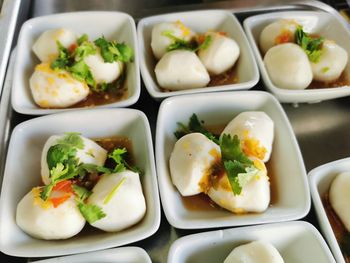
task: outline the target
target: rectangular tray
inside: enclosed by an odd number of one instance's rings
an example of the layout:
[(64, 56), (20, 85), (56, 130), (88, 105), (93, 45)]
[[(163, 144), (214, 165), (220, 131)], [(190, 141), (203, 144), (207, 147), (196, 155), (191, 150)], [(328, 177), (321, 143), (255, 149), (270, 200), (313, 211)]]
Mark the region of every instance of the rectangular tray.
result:
[[(324, 163), (349, 156), (350, 140), (346, 140), (350, 131), (350, 123), (347, 118), (350, 114), (350, 97), (313, 104), (304, 104), (296, 105), (286, 104), (282, 105), (290, 120), (300, 146), (303, 156), (307, 171)], [(339, 18), (339, 13), (330, 6), (318, 1), (301, 1), (297, 2), (276, 0), (254, 1), (236, 1), (214, 2), (169, 6), (170, 0), (166, 5), (156, 8), (158, 1), (151, 1), (147, 4), (131, 5), (118, 6), (115, 1), (102, 1), (98, 2), (91, 0), (84, 2), (84, 7), (75, 0), (37, 0), (32, 3), (31, 10), (31, 17), (66, 11), (93, 10), (115, 10), (128, 12), (137, 20), (145, 16), (169, 12), (202, 9), (210, 9), (214, 8), (225, 9), (235, 13), (241, 23), (246, 17), (257, 14), (285, 10), (321, 10), (331, 13)], [(0, 182), (1, 184), (8, 143), (13, 127), (20, 123), (33, 117), (16, 113), (11, 109), (10, 97), (13, 74), (12, 73), (13, 60), (15, 52), (13, 53), (6, 77), (0, 103)], [(201, 232), (200, 230), (181, 230), (171, 227), (162, 213), (161, 225), (157, 233), (147, 239), (130, 245), (141, 247), (147, 251), (153, 262), (166, 262), (167, 255), (171, 244), (181, 236)], [(144, 111), (150, 122), (154, 140), (156, 122), (159, 104), (151, 98), (142, 83), (142, 89), (139, 101), (131, 107)], [(1, 262), (31, 262), (39, 259), (27, 258), (15, 258), (0, 254)], [(314, 211), (312, 209), (305, 220), (319, 228)], [(261, 90), (263, 86), (261, 80), (254, 89)], [(17, 29), (22, 25), (18, 22)]]

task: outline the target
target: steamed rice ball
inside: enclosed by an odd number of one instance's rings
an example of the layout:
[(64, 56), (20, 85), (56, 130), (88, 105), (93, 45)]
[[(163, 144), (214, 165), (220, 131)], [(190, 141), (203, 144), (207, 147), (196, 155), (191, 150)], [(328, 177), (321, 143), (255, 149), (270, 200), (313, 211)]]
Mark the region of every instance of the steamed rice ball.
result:
[(210, 79), (209, 75), (207, 71), (202, 63), (195, 53), (190, 51), (184, 50), (175, 50), (169, 52), (165, 54), (157, 64), (155, 68), (155, 72), (158, 83), (161, 87), (166, 89), (173, 90), (181, 90), (199, 88), (203, 88), (209, 83)]
[(151, 45), (152, 50), (157, 60), (161, 59), (161, 58), (167, 51), (168, 46), (174, 42), (174, 39), (166, 35), (168, 33), (175, 37), (185, 41), (191, 41), (195, 34), (187, 27), (180, 21), (174, 22), (166, 22), (160, 23), (154, 26), (152, 30)]
[(224, 263), (284, 263), (284, 261), (277, 249), (271, 244), (265, 241), (259, 240), (235, 247), (225, 260)]
[(176, 142), (169, 161), (172, 181), (182, 196), (189, 196), (198, 194), (204, 191), (203, 186), (200, 184), (208, 172), (213, 163), (221, 161), (221, 152), (220, 147), (201, 133), (192, 133), (182, 137)]
[(321, 54), (319, 60), (315, 62), (311, 62), (311, 66), (313, 74), (314, 79), (320, 81), (326, 82), (330, 82), (334, 81), (338, 79), (345, 68), (347, 64), (348, 60), (348, 54), (346, 50), (335, 43), (334, 41), (327, 40), (322, 43)]
[(91, 225), (104, 231), (111, 232), (120, 231), (137, 223), (143, 218), (146, 212), (146, 204), (140, 181), (139, 174), (128, 170), (119, 173), (102, 175), (100, 180), (97, 183), (92, 190), (92, 194), (88, 199), (87, 203), (99, 206), (106, 215), (105, 217), (94, 222)]
[(59, 42), (63, 47), (68, 48), (76, 43), (77, 39), (77, 35), (72, 31), (68, 29), (62, 28), (54, 29), (43, 32), (35, 42), (32, 48), (33, 51), (40, 60), (42, 62), (48, 62), (52, 61), (58, 57), (59, 52), (57, 42)]
[(292, 89), (297, 90), (304, 89), (308, 87), (312, 81), (313, 75), (310, 63), (308, 57), (304, 51), (301, 47), (295, 44), (291, 43), (284, 44), (278, 45), (269, 49), (264, 58), (264, 63), (266, 67), (267, 72), (273, 84), (279, 88), (288, 89)]
[(89, 93), (89, 88), (86, 83), (77, 80), (73, 78), (71, 74), (64, 70), (52, 70), (49, 63), (43, 63), (36, 66), (34, 72), (31, 77), (29, 81), (31, 91), (34, 100), (37, 105), (43, 108), (63, 108), (71, 106), (81, 101), (87, 97)]
[[(60, 205), (56, 207), (54, 207), (50, 200), (44, 201), (40, 198), (40, 188), (36, 187), (22, 198), (22, 200), (18, 203), (16, 213), (16, 223), (26, 233), (36, 238), (49, 240), (64, 239), (72, 237), (80, 232), (83, 228), (85, 224), (85, 220), (77, 207), (74, 195), (72, 195)], [(51, 195), (55, 195), (56, 193), (52, 191)]]
[(238, 58), (240, 53), (240, 49), (236, 41), (222, 34), (215, 32), (210, 32), (205, 35), (206, 37), (209, 36), (210, 38), (209, 46), (205, 48), (199, 50), (198, 55), (203, 64), (208, 71), (212, 75), (218, 75), (223, 73), (231, 68), (236, 62)]
[(264, 54), (272, 47), (281, 44), (291, 42), (291, 43), (295, 42), (295, 33), (298, 26), (299, 26), (297, 22), (292, 20), (282, 19), (277, 21), (276, 21), (266, 26), (262, 31), (259, 38), (259, 44), (263, 55)]

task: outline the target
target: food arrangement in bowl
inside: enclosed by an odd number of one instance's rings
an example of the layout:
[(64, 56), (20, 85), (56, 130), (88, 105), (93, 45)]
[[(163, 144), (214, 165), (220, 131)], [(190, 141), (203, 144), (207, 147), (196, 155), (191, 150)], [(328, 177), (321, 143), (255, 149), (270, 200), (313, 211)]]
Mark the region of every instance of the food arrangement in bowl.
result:
[(35, 102), (39, 107), (46, 108), (86, 107), (111, 103), (124, 99), (127, 90), (125, 86), (125, 77), (127, 64), (132, 63), (133, 57), (133, 49), (124, 43), (119, 43), (114, 40), (110, 41), (106, 40), (103, 36), (91, 42), (87, 34), (78, 37), (76, 33), (68, 29), (61, 28), (44, 31), (35, 42), (32, 49), (35, 54), (41, 63), (37, 65), (29, 81), (32, 95)]
[(307, 11), (294, 11), (292, 12), (279, 12), (252, 16), (244, 20), (244, 27), (254, 52), (266, 87), (282, 102), (316, 102), (350, 95), (350, 64), (348, 60), (350, 52), (348, 47), (350, 42), (350, 35), (342, 20), (337, 17), (325, 12)]
[(350, 238), (349, 215), (348, 201), (350, 185), (349, 158), (346, 158), (325, 164), (314, 169), (309, 173), (312, 198), (322, 231), (324, 232), (325, 236), (329, 243), (337, 262), (349, 262), (350, 258), (350, 251), (349, 242)]
[[(297, 217), (309, 209), (310, 201), (304, 167), (287, 120), (271, 95), (263, 92), (244, 92), (220, 93), (213, 96), (209, 94), (199, 94), (168, 98), (161, 104), (157, 120), (156, 147), (157, 170), (161, 199), (166, 216), (170, 224), (177, 228), (189, 229), (246, 225), (284, 221)], [(295, 197), (291, 189), (298, 189), (299, 195)]]
[(151, 40), (151, 46), (153, 54), (158, 61), (154, 69), (158, 84), (162, 89), (171, 91), (176, 90), (199, 88), (210, 86), (228, 84), (234, 84), (237, 80), (237, 76), (233, 75), (233, 68), (240, 54), (240, 50), (237, 42), (228, 36), (226, 32), (220, 32), (210, 31), (200, 34), (194, 32), (180, 21), (174, 22), (165, 22), (159, 23), (153, 26)]
[(17, 77), (13, 79), (12, 105), (15, 111), (25, 114), (40, 115), (79, 108), (92, 107), (121, 107), (130, 106), (138, 100), (140, 93), (140, 82), (135, 22), (128, 14), (120, 12), (99, 12), (80, 12), (64, 13), (34, 18), (25, 22), (20, 30), (14, 66), (14, 71)]
[(183, 94), (232, 90), (249, 89), (257, 83), (259, 76), (252, 52), (240, 24), (232, 13), (221, 10), (205, 10), (161, 15), (144, 18), (138, 23), (139, 53), (141, 54), (140, 67), (142, 76), (147, 89), (151, 96), (156, 99), (160, 99), (171, 96)]
[(258, 111), (249, 111), (241, 113), (228, 123), (220, 134), (214, 134), (203, 127), (195, 114), (191, 118), (188, 126), (181, 124), (181, 128), (174, 133), (178, 140), (175, 144), (169, 160), (169, 165), (172, 181), (182, 196), (191, 196), (203, 193), (208, 195), (212, 202), (234, 213), (240, 214), (251, 212), (264, 212), (270, 204), (270, 181), (265, 164), (269, 159), (271, 154), (274, 134), (274, 123), (266, 113)]
[(85, 225), (86, 221), (92, 226), (107, 232), (117, 232), (136, 224), (145, 216), (146, 206), (139, 177), (139, 168), (131, 166), (132, 156), (127, 153), (131, 151), (131, 141), (126, 137), (92, 140), (84, 137), (77, 133), (67, 133), (63, 135), (56, 135), (49, 137), (43, 148), (41, 159), (41, 176), (44, 186), (37, 186), (33, 188), (22, 198), (17, 207), (16, 218), (17, 225), (24, 231), (34, 237), (49, 240), (70, 238), (79, 233)]

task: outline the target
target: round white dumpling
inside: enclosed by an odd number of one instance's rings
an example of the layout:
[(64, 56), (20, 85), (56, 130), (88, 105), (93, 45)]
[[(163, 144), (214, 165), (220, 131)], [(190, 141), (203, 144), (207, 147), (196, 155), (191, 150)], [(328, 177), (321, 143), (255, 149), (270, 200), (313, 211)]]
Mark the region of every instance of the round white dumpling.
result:
[(86, 63), (89, 68), (96, 83), (96, 84), (111, 83), (119, 78), (123, 71), (123, 64), (121, 61), (111, 62), (113, 63), (105, 62), (104, 61), (104, 60), (100, 53), (101, 52), (96, 52), (96, 54), (89, 55), (84, 58), (84, 62)]
[(216, 162), (220, 162), (221, 156), (220, 147), (201, 133), (192, 133), (182, 137), (176, 142), (169, 161), (172, 181), (183, 197), (197, 194), (202, 192), (205, 190), (201, 184), (207, 175), (211, 166)]
[(254, 241), (234, 248), (227, 258), (225, 259), (224, 263), (284, 263), (284, 261), (277, 249), (271, 244), (265, 241)]
[(91, 224), (92, 226), (108, 232), (114, 232), (122, 230), (131, 226), (139, 222), (144, 217), (146, 210), (146, 205), (138, 173), (126, 170), (128, 171), (112, 174), (104, 174), (92, 190), (92, 194), (88, 199), (88, 204), (93, 204), (99, 206), (106, 215), (107, 216)]
[(254, 156), (266, 162), (269, 160), (272, 151), (272, 147), (274, 138), (274, 123), (272, 119), (264, 112), (258, 111), (248, 111), (241, 113), (228, 123), (221, 134), (221, 136), (224, 134), (228, 134), (232, 136), (237, 135), (241, 141), (243, 152), (249, 156)]
[(195, 53), (190, 51), (184, 50), (175, 50), (165, 54), (157, 64), (155, 68), (155, 72), (158, 83), (161, 87), (171, 90), (179, 90), (199, 88), (205, 87), (209, 83), (210, 79), (209, 75), (204, 66)]
[(230, 38), (219, 33), (214, 32), (206, 33), (206, 36), (210, 36), (211, 39), (208, 47), (199, 50), (198, 55), (203, 64), (207, 70), (211, 75), (218, 75), (223, 73), (228, 70), (234, 65), (238, 58), (240, 53), (240, 49), (236, 41)]
[[(17, 206), (16, 217), (16, 223), (23, 231), (36, 238), (49, 240), (62, 239), (67, 239), (79, 233), (83, 228), (85, 224), (85, 220), (77, 207), (74, 196), (73, 194), (65, 201), (55, 208), (50, 201), (43, 201), (40, 197), (40, 192), (39, 188), (33, 188), (28, 194), (24, 196)], [(55, 191), (50, 194), (55, 196)]]
[(59, 53), (58, 49), (57, 40), (61, 43), (63, 47), (68, 48), (72, 45), (76, 43), (77, 39), (77, 35), (70, 30), (62, 28), (58, 29), (54, 29), (46, 31), (40, 35), (38, 39), (35, 42), (32, 48), (33, 51), (40, 60), (42, 62), (49, 62), (57, 58)]
[(260, 34), (259, 43), (262, 53), (263, 54), (264, 54), (273, 46), (289, 42), (295, 42), (295, 33), (298, 26), (299, 26), (298, 23), (292, 20), (281, 19), (270, 24), (265, 27)]
[(194, 37), (194, 33), (182, 23), (179, 21), (176, 22), (165, 22), (157, 24), (153, 27), (152, 32), (151, 42), (151, 46), (153, 53), (158, 61), (167, 51), (167, 47), (175, 41), (170, 37), (164, 34), (169, 33), (175, 37), (181, 39), (185, 41), (190, 41)]
[(346, 50), (338, 45), (334, 41), (327, 40), (323, 42), (322, 46), (320, 59), (315, 63), (311, 61), (311, 66), (313, 74), (314, 79), (320, 81), (326, 82), (330, 82), (334, 81), (338, 79), (345, 68), (347, 64), (348, 60), (348, 54)]
[[(76, 156), (79, 159), (78, 163), (94, 164), (98, 166), (103, 166), (106, 160), (107, 156), (107, 151), (95, 142), (94, 141), (79, 135), (82, 140), (84, 145), (83, 149), (77, 149)], [(50, 184), (51, 180), (49, 175), (50, 175), (49, 169), (47, 161), (47, 155), (50, 147), (55, 145), (59, 143), (59, 141), (63, 139), (66, 135), (53, 135), (47, 140), (43, 148), (41, 158), (41, 175), (43, 183), (46, 185)]]
[(350, 208), (349, 204), (350, 196), (350, 172), (343, 172), (336, 176), (331, 185), (329, 193), (329, 200), (331, 205), (338, 216), (344, 225), (346, 229), (350, 232)]
[(52, 70), (49, 63), (43, 63), (36, 66), (35, 70), (31, 77), (29, 82), (34, 101), (38, 105), (43, 108), (63, 108), (71, 106), (81, 101), (87, 97), (89, 93), (89, 87), (83, 82), (77, 80), (72, 77), (67, 71), (61, 70)]
[(267, 209), (270, 202), (270, 186), (269, 179), (267, 175), (267, 171), (265, 166), (263, 162), (259, 159), (255, 159), (254, 164), (258, 171), (250, 176), (250, 180), (243, 186), (240, 194), (236, 195), (232, 192), (231, 185), (226, 175), (220, 176), (217, 180), (209, 190), (207, 194), (216, 204), (234, 213), (263, 212)]
[(278, 45), (269, 49), (264, 58), (264, 62), (268, 73), (270, 78), (274, 85), (280, 88), (287, 89), (292, 89), (296, 90), (303, 89), (307, 88), (313, 79), (313, 75), (310, 63), (308, 58), (306, 54), (303, 49), (299, 46), (295, 44), (289, 43)]

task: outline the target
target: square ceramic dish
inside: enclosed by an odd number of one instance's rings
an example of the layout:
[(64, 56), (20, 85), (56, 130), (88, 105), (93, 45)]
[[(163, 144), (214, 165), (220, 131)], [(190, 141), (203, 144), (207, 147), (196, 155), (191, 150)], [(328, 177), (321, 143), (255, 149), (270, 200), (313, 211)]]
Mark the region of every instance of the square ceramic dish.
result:
[(23, 24), (19, 36), (17, 46), (17, 54), (13, 73), (15, 77), (13, 81), (12, 94), (12, 106), (17, 112), (25, 114), (38, 115), (48, 114), (66, 110), (72, 110), (72, 108), (60, 109), (43, 109), (36, 105), (32, 97), (29, 85), (29, 80), (31, 75), (34, 71), (35, 66), (39, 64), (39, 60), (32, 51), (33, 42), (46, 30), (58, 28), (66, 28), (75, 32), (79, 35), (86, 33), (92, 41), (104, 35), (109, 40), (116, 40), (119, 42), (124, 42), (130, 46), (134, 51), (134, 60), (127, 68), (126, 85), (128, 89), (128, 96), (123, 100), (114, 103), (97, 106), (95, 107), (123, 107), (132, 105), (139, 99), (140, 92), (139, 62), (136, 35), (136, 27), (133, 19), (127, 14), (119, 12), (73, 12), (71, 13), (65, 13), (57, 14), (30, 19)]
[(147, 253), (142, 249), (138, 247), (121, 247), (123, 248), (118, 248), (100, 251), (80, 254), (76, 255), (68, 256), (64, 257), (47, 259), (48, 260), (35, 261), (38, 263), (97, 263), (95, 262), (104, 263), (150, 263), (152, 262)]
[[(164, 100), (160, 107), (157, 121), (156, 136), (156, 164), (161, 200), (165, 214), (170, 224), (177, 228), (188, 229), (196, 229), (248, 225), (293, 220), (301, 218), (307, 214), (310, 208), (310, 194), (303, 160), (294, 134), (288, 119), (282, 108), (276, 99), (267, 92), (251, 91), (241, 91), (239, 92), (228, 92), (209, 94), (202, 94), (178, 96)], [(237, 215), (222, 209), (212, 211), (194, 210), (187, 209), (180, 194), (172, 183), (169, 168), (169, 159), (176, 140), (174, 133), (178, 128), (177, 123), (181, 122), (187, 124), (191, 114), (196, 113), (199, 119), (204, 121), (206, 125), (220, 126), (225, 125), (237, 115), (245, 111), (264, 111), (274, 121), (275, 131), (273, 146), (270, 163), (270, 169), (273, 173), (274, 185), (271, 191), (276, 191), (272, 194), (277, 197), (273, 204), (263, 213), (253, 213)]]
[[(0, 249), (3, 253), (15, 256), (28, 257), (46, 257), (87, 252), (119, 246), (140, 240), (150, 236), (158, 229), (160, 222), (160, 208), (150, 129), (146, 116), (141, 111), (130, 109), (94, 109), (68, 112), (40, 117), (21, 123), (14, 129), (9, 146), (5, 169), (0, 202), (0, 233)], [(88, 138), (109, 138), (115, 136), (126, 136), (132, 141), (134, 157), (137, 165), (144, 173), (141, 179), (147, 209), (144, 218), (134, 226), (117, 233), (109, 233), (98, 230), (94, 231), (85, 231), (69, 239), (58, 241), (50, 241), (35, 239), (23, 232), (16, 224), (15, 218), (17, 203), (34, 187), (42, 184), (40, 174), (40, 159), (42, 149), (47, 139), (52, 135), (71, 131), (78, 132)]]
[(341, 263), (345, 263), (345, 261), (338, 243), (335, 235), (331, 226), (324, 207), (323, 203), (323, 199), (328, 192), (331, 184), (336, 175), (342, 172), (350, 171), (350, 158), (343, 159), (328, 163), (318, 167), (314, 169), (309, 172), (309, 177), (312, 200), (315, 207), (315, 209), (320, 225), (322, 231), (330, 247), (337, 262)]
[[(250, 89), (259, 81), (259, 72), (254, 57), (242, 28), (235, 16), (229, 12), (221, 10), (205, 10), (203, 11), (197, 11), (174, 13), (149, 17), (140, 20), (138, 24), (137, 31), (139, 44), (140, 64), (141, 74), (146, 87), (150, 95), (154, 98), (158, 100), (171, 96), (185, 94), (207, 92)], [(158, 85), (154, 71), (157, 62), (151, 49), (151, 34), (153, 26), (162, 22), (174, 22), (179, 20), (196, 33), (203, 33), (210, 30), (225, 32), (236, 41), (240, 48), (240, 56), (237, 62), (237, 71), (239, 82), (235, 84), (178, 91), (166, 92), (162, 91)]]
[(322, 263), (328, 263), (335, 262), (333, 257), (326, 243), (318, 231), (309, 223), (295, 221), (297, 222), (291, 222), (263, 225), (213, 231), (190, 235), (180, 238), (173, 243), (168, 254), (168, 263), (180, 263), (184, 262), (188, 263), (223, 262), (233, 249), (238, 246), (257, 240), (261, 240), (271, 243), (279, 252), (285, 263), (309, 263), (313, 262)]
[[(258, 15), (247, 18), (244, 22), (244, 28), (251, 46), (255, 55), (263, 81), (268, 90), (276, 96), (280, 102), (294, 103), (305, 102), (309, 102), (311, 103), (350, 95), (350, 86), (343, 86), (335, 88), (308, 89), (302, 90), (291, 90), (279, 88), (273, 84), (268, 74), (264, 64), (263, 59), (258, 46), (259, 37), (264, 27), (271, 23), (281, 19), (290, 19), (294, 20), (303, 26), (304, 30), (309, 33), (319, 35), (333, 40), (347, 51), (350, 56), (350, 32), (343, 21), (329, 13), (324, 12), (304, 11), (295, 11), (293, 12), (280, 12)], [(347, 77), (350, 77), (350, 62), (349, 60), (345, 70)]]

